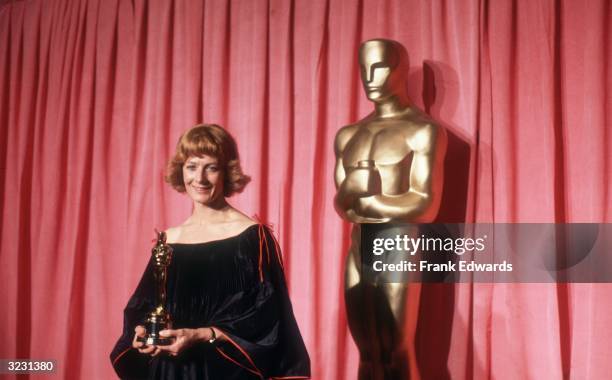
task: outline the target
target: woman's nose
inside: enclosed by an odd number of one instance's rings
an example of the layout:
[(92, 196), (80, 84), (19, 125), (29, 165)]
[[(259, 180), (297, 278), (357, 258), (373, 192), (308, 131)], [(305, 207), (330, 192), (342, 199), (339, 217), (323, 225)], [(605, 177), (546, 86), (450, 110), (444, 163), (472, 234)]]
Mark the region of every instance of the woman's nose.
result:
[(209, 182), (208, 179), (207, 175), (206, 170), (201, 170), (198, 174), (198, 181), (203, 184), (207, 184)]

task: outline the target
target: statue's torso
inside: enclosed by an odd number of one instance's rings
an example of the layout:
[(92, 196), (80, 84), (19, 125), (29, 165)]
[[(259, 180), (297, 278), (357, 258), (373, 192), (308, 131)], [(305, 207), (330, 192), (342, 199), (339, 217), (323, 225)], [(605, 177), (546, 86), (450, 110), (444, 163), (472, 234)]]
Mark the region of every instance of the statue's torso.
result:
[(387, 195), (394, 195), (406, 192), (409, 188), (409, 182), (412, 159), (414, 140), (418, 138), (418, 134), (424, 125), (420, 119), (413, 116), (395, 119), (367, 118), (354, 125), (354, 132), (347, 142), (342, 153), (342, 160), (345, 172), (349, 175), (352, 170), (357, 167), (359, 161), (366, 160), (373, 160), (381, 176), (382, 192)]

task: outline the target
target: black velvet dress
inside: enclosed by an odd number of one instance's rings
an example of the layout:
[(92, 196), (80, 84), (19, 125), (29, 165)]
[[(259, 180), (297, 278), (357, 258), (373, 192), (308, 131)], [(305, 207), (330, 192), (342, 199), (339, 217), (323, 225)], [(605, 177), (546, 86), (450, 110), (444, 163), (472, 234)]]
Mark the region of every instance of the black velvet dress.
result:
[(195, 344), (175, 357), (160, 355), (153, 357), (140, 353), (131, 347), (135, 326), (143, 324), (146, 314), (152, 310), (154, 289), (152, 265), (150, 261), (138, 286), (125, 308), (123, 332), (110, 355), (114, 367), (120, 378), (127, 379), (255, 379), (310, 378), (310, 361), (294, 317), (285, 282), (278, 245), (267, 228), (261, 225), (253, 225), (235, 237), (203, 243), (189, 244), (171, 244), (174, 254), (168, 270), (167, 305), (175, 329), (213, 326), (224, 332), (228, 340), (212, 344), (203, 342)]

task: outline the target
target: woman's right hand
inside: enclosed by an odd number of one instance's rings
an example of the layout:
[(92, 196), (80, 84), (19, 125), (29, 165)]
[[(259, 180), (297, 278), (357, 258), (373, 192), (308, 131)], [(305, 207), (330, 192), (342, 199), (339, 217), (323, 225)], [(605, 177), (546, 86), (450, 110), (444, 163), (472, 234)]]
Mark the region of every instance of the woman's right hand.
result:
[(149, 355), (154, 356), (158, 355), (161, 351), (157, 346), (153, 345), (148, 346), (143, 342), (139, 342), (137, 339), (140, 337), (145, 337), (146, 333), (144, 326), (139, 325), (135, 327), (135, 333), (133, 341), (132, 346), (137, 349), (140, 353)]

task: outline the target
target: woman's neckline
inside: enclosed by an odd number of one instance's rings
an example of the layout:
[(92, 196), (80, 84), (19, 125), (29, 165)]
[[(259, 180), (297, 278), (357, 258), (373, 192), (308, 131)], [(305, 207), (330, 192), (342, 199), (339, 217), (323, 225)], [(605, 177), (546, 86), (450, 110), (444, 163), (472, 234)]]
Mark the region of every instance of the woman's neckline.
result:
[(220, 242), (232, 239), (237, 238), (244, 234), (253, 227), (257, 226), (261, 226), (260, 225), (259, 223), (255, 223), (250, 225), (243, 230), (237, 234), (224, 238), (212, 240), (201, 242), (188, 243), (178, 242), (166, 243), (169, 245), (184, 246), (188, 246), (203, 245), (213, 243)]

